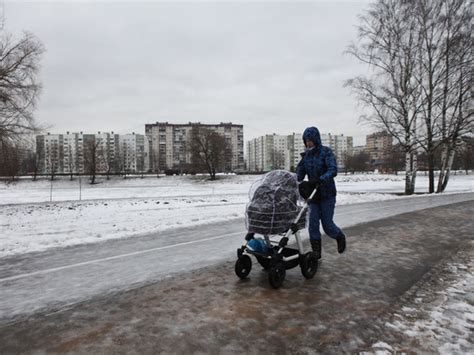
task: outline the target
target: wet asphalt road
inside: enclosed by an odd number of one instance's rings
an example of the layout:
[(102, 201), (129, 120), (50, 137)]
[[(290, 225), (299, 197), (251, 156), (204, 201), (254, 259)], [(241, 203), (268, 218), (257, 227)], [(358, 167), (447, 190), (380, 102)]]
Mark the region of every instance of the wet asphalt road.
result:
[(170, 278), (132, 290), (99, 296), (65, 309), (41, 312), (19, 321), (0, 326), (0, 353), (18, 352), (133, 353), (338, 353), (366, 350), (384, 335), (384, 319), (395, 311), (401, 298), (414, 286), (429, 275), (432, 269), (456, 257), (461, 251), (469, 257), (473, 257), (474, 202), (470, 201), (395, 216), (345, 229), (348, 236), (348, 251), (340, 257), (335, 251), (335, 242), (325, 238), (323, 242), (323, 261), (314, 280), (305, 280), (297, 268), (288, 271), (283, 289), (273, 291), (268, 284), (267, 275), (254, 264), (249, 280), (239, 281), (233, 273), (233, 262), (228, 261), (177, 274)]

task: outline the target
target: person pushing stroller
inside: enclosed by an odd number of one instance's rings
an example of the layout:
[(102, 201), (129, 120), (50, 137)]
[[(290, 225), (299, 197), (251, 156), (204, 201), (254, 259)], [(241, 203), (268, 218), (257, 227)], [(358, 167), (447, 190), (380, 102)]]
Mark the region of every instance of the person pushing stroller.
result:
[[(337, 241), (337, 249), (340, 254), (344, 252), (346, 247), (346, 237), (340, 228), (334, 223), (333, 219), (336, 200), (336, 188), (334, 178), (337, 174), (337, 165), (335, 157), (331, 149), (322, 145), (319, 130), (315, 127), (310, 127), (305, 129), (303, 136), (303, 140), (306, 148), (305, 152), (301, 153), (302, 157), (296, 168), (297, 179), (300, 183), (300, 192), (303, 197), (308, 198), (315, 187), (318, 187), (316, 195), (308, 202), (310, 211), (309, 216), (309, 229), (310, 241), (312, 249), (317, 258), (321, 259), (321, 234), (319, 228), (320, 220), (324, 231), (327, 235)], [(307, 174), (309, 182), (303, 182)]]

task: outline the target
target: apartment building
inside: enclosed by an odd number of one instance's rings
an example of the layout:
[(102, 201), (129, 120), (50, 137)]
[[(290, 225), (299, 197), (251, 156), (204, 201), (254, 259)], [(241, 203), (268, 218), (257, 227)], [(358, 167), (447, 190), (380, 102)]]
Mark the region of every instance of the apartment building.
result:
[(273, 134), (271, 135), (267, 135), (255, 138), (247, 142), (247, 169), (254, 172), (275, 170), (276, 169), (280, 169), (291, 170), (291, 160), (292, 136)]
[(158, 122), (145, 125), (145, 131), (147, 150), (148, 151), (146, 165), (149, 171), (158, 172), (170, 169), (181, 169), (191, 164), (191, 153), (189, 149), (192, 129), (201, 127), (209, 129), (216, 132), (225, 137), (226, 140), (231, 148), (231, 154), (226, 161), (225, 171), (232, 171), (244, 169), (244, 160), (243, 125), (239, 125), (230, 123), (210, 124), (203, 124), (199, 122), (194, 123), (190, 122), (186, 124), (176, 124), (165, 122)]
[(36, 137), (36, 147), (38, 162), (38, 171), (42, 173), (56, 173), (64, 171), (64, 165), (63, 134), (48, 134), (46, 135), (40, 135)]
[(145, 151), (145, 136), (143, 135), (132, 133), (132, 134), (119, 135), (119, 141), (121, 164), (123, 171), (136, 173), (137, 172), (145, 172), (145, 160), (146, 156)]
[(381, 131), (366, 136), (366, 152), (370, 157), (371, 163), (377, 165), (382, 163), (389, 158), (390, 153), (392, 149), (392, 143), (393, 139), (392, 136), (385, 131)]
[[(65, 134), (48, 134), (36, 136), (36, 152), (38, 160), (38, 171), (47, 174), (84, 174), (88, 173), (88, 167), (95, 162), (95, 168), (97, 173), (118, 173), (123, 171), (134, 172), (139, 172), (143, 171), (144, 165), (144, 136), (132, 134), (130, 135), (119, 135), (112, 132), (99, 132), (96, 134), (72, 133), (68, 132)], [(121, 141), (119, 137), (123, 137)]]
[(336, 157), (338, 168), (344, 169), (347, 156), (352, 155), (353, 153), (353, 137), (349, 136), (344, 136), (343, 134), (337, 135), (331, 134), (324, 134), (321, 136), (328, 136), (321, 140), (327, 139), (328, 143), (322, 145), (328, 145), (332, 150)]

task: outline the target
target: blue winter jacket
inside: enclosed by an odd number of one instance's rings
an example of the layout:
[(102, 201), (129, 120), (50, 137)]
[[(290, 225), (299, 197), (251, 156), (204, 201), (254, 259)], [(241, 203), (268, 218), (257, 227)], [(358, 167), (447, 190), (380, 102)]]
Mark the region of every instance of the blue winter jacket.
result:
[(298, 181), (303, 181), (306, 175), (308, 175), (308, 180), (313, 181), (319, 178), (323, 185), (319, 188), (319, 192), (322, 198), (336, 196), (336, 190), (334, 178), (337, 174), (337, 163), (334, 154), (330, 148), (322, 145), (319, 130), (315, 127), (310, 127), (304, 130), (303, 137), (304, 141), (310, 140), (314, 142), (315, 147), (301, 154), (302, 158), (297, 166), (296, 171)]

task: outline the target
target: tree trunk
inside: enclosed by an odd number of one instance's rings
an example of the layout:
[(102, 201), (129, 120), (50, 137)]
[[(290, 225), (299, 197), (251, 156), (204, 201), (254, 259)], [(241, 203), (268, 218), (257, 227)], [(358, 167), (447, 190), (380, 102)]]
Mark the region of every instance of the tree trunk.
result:
[(415, 192), (415, 186), (417, 170), (417, 155), (416, 151), (415, 151), (411, 153), (411, 168), (412, 176), (410, 189), (412, 194)]
[(429, 181), (429, 193), (434, 193), (435, 189), (434, 188), (434, 155), (432, 149), (427, 152), (428, 163)]
[(437, 193), (443, 192), (442, 187), (447, 169), (448, 157), (448, 146), (445, 144), (442, 151), (441, 156), (441, 162), (440, 171), (438, 179)]
[(445, 170), (441, 173), (440, 171), (440, 177), (439, 177), (437, 193), (439, 193), (444, 192), (447, 186), (449, 179), (452, 166), (454, 159), (455, 153), (455, 149), (450, 149), (446, 154), (444, 165)]
[(407, 195), (411, 195), (413, 194), (415, 190), (416, 168), (417, 160), (416, 153), (410, 152), (411, 151), (406, 151), (405, 168), (405, 194)]

